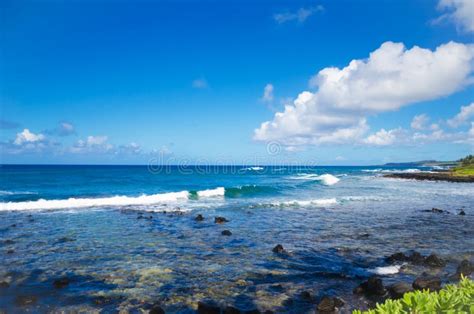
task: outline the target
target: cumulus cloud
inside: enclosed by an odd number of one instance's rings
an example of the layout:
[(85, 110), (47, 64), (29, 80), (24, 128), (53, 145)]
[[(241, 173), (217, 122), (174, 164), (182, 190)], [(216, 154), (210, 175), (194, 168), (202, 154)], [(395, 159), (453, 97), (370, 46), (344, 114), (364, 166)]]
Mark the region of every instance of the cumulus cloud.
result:
[(447, 120), (448, 125), (454, 128), (461, 126), (461, 125), (466, 123), (472, 117), (474, 117), (474, 102), (472, 102), (472, 103), (466, 106), (462, 106), (460, 111), (456, 116), (451, 119)]
[(282, 13), (274, 14), (273, 19), (279, 24), (283, 24), (283, 23), (295, 21), (301, 23), (305, 22), (309, 17), (318, 12), (324, 11), (324, 7), (322, 5), (318, 5), (318, 6), (307, 8), (300, 8), (295, 12), (286, 12)]
[(29, 143), (37, 143), (45, 141), (46, 137), (42, 134), (40, 133), (36, 134), (32, 133), (29, 129), (25, 129), (21, 132), (17, 134), (15, 139), (13, 143), (18, 146), (20, 146)]
[(92, 152), (99, 153), (110, 152), (113, 150), (114, 146), (108, 142), (108, 136), (88, 136), (85, 140), (79, 139), (75, 145), (71, 147), (71, 153), (79, 153)]
[(290, 104), (285, 106), (283, 112), (277, 112), (272, 121), (263, 122), (254, 132), (254, 139), (258, 141), (276, 140), (288, 146), (328, 143), (343, 143), (359, 141), (368, 129), (366, 121), (368, 116), (389, 111), (394, 111), (404, 106), (423, 101), (434, 99), (454, 93), (472, 82), (470, 76), (473, 70), (474, 46), (452, 42), (439, 46), (433, 51), (415, 46), (408, 50), (402, 43), (385, 42), (364, 60), (353, 60), (344, 68), (329, 67), (322, 70), (310, 80), (310, 85), (318, 90), (314, 92), (304, 91)]
[(62, 136), (66, 136), (75, 135), (76, 133), (75, 127), (71, 123), (67, 122), (62, 122), (55, 128), (50, 130), (46, 130), (45, 133), (52, 135)]
[(445, 13), (434, 22), (448, 20), (454, 23), (457, 27), (460, 30), (468, 32), (474, 32), (474, 0), (440, 0), (438, 4), (438, 8)]
[(142, 151), (142, 149), (140, 145), (134, 142), (131, 142), (130, 144), (124, 145), (119, 146), (119, 150), (115, 153), (119, 154), (121, 153), (130, 154), (140, 154)]
[(274, 91), (274, 86), (271, 84), (269, 83), (264, 87), (264, 91), (262, 96), (261, 99), (263, 102), (267, 102), (268, 103), (273, 101), (274, 97), (273, 93)]
[(192, 83), (192, 87), (194, 88), (201, 89), (205, 89), (209, 87), (207, 80), (204, 78), (198, 78), (200, 79), (195, 79)]
[(415, 129), (416, 130), (423, 130), (427, 128), (427, 125), (429, 121), (429, 117), (425, 114), (415, 115), (411, 123), (411, 128)]
[(364, 143), (369, 144), (367, 145), (381, 146), (385, 146), (394, 144), (397, 140), (399, 140), (404, 131), (400, 128), (387, 131), (386, 130), (382, 128), (382, 129), (364, 139)]

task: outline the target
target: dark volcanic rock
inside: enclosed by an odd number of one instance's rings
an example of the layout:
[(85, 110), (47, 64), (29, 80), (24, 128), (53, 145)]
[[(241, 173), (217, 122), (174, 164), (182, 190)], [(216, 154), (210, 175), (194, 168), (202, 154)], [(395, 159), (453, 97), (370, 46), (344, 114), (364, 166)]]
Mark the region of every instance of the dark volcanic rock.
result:
[(199, 303), (198, 301), (198, 306), (197, 313), (200, 314), (220, 314), (220, 308), (217, 306), (218, 305), (205, 303), (200, 301)]
[(464, 215), (462, 216), (466, 215), (465, 211), (461, 209), (461, 212), (460, 210), (459, 215)]
[(320, 313), (335, 313), (336, 309), (342, 307), (345, 303), (342, 299), (335, 297), (324, 296), (321, 300), (317, 306), (317, 311)]
[(386, 260), (391, 263), (398, 262), (408, 261), (409, 259), (409, 257), (403, 253), (402, 252), (398, 252), (389, 256)]
[(275, 253), (281, 253), (285, 252), (285, 251), (282, 245), (280, 244), (278, 244), (271, 250)]
[(28, 295), (19, 295), (21, 296), (17, 296), (15, 300), (15, 304), (18, 306), (27, 306), (35, 304), (37, 302), (37, 298), (36, 296)]
[(457, 268), (456, 273), (458, 277), (461, 277), (461, 275), (467, 276), (471, 275), (474, 271), (474, 265), (468, 260), (463, 260)]
[(223, 230), (221, 234), (225, 236), (231, 236), (232, 234), (233, 233), (229, 230)]
[(240, 314), (241, 312), (240, 310), (236, 308), (231, 306), (227, 306), (223, 311), (224, 314)]
[(439, 277), (435, 276), (424, 276), (416, 278), (412, 285), (415, 290), (423, 290), (428, 289), (431, 291), (437, 291), (441, 289), (441, 280)]
[(165, 312), (161, 306), (159, 305), (153, 305), (151, 309), (149, 310), (149, 314), (165, 314)]
[(362, 283), (357, 287), (354, 289), (354, 293), (359, 294), (365, 294), (369, 296), (381, 296), (385, 295), (387, 291), (386, 290), (383, 284), (382, 279), (376, 276), (372, 276), (366, 281)]
[(225, 218), (223, 217), (218, 217), (220, 216), (216, 217), (215, 218), (215, 223), (220, 223), (218, 224), (224, 223), (229, 221)]
[(302, 291), (300, 295), (301, 299), (307, 302), (313, 302), (313, 297), (309, 291)]
[(254, 309), (252, 310), (251, 310), (243, 312), (245, 314), (258, 314), (262, 313), (257, 309)]
[(425, 259), (419, 252), (413, 252), (410, 256), (408, 260), (414, 264), (420, 264), (424, 263)]
[(435, 254), (431, 254), (425, 259), (424, 264), (431, 267), (439, 267), (437, 268), (444, 267), (446, 264), (447, 263), (436, 255)]
[(388, 290), (390, 294), (390, 297), (394, 299), (398, 299), (402, 297), (405, 293), (413, 290), (412, 286), (409, 284), (405, 282), (398, 282), (388, 287)]
[(9, 283), (5, 281), (1, 281), (0, 284), (0, 288), (7, 288), (11, 285)]
[(199, 214), (195, 217), (195, 221), (203, 221), (204, 219), (204, 217), (200, 214)]
[(70, 281), (70, 279), (66, 277), (62, 277), (62, 278), (57, 279), (53, 281), (53, 285), (56, 289), (60, 289), (65, 287), (69, 285)]

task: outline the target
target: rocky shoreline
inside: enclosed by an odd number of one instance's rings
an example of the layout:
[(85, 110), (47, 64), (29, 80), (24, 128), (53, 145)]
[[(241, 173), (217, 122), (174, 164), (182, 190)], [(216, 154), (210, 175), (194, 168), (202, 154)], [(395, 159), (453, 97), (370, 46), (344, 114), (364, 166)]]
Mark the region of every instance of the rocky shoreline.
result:
[(389, 178), (408, 179), (417, 180), (440, 181), (454, 182), (465, 183), (474, 183), (474, 176), (455, 176), (448, 172), (416, 172), (412, 173), (393, 173), (384, 175), (384, 177)]

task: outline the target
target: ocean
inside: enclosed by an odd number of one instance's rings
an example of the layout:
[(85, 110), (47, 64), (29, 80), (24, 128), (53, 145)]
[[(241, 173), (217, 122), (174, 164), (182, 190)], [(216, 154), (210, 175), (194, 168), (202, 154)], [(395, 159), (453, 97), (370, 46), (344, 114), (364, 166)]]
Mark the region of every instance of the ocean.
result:
[[(313, 313), (316, 301), (325, 294), (344, 298), (346, 311), (370, 306), (370, 301), (351, 292), (358, 284), (373, 274), (379, 274), (386, 285), (402, 280), (409, 282), (427, 269), (419, 266), (386, 263), (386, 257), (394, 253), (417, 251), (424, 255), (436, 253), (449, 263), (442, 271), (447, 279), (461, 260), (474, 258), (474, 184), (420, 181), (383, 178), (384, 173), (430, 171), (432, 168), (347, 166), (190, 166), (186, 167), (3, 165), (0, 170), (0, 308), (10, 313), (24, 309), (41, 312), (57, 310), (114, 312), (118, 310), (140, 313), (158, 302), (167, 313), (193, 313), (199, 301), (216, 303), (221, 306), (233, 306), (243, 311), (253, 310), (295, 313)], [(271, 250), (278, 243), (285, 248), (285, 254), (276, 254)], [(68, 277), (68, 283), (60, 287), (54, 281)], [(229, 221), (219, 224), (213, 222), (218, 215)], [(309, 292), (313, 299), (301, 298), (302, 291)], [(433, 206), (449, 213), (431, 213)], [(205, 218), (201, 222), (194, 219), (199, 213)], [(229, 230), (232, 235), (222, 235), (223, 230)], [(457, 215), (462, 209), (466, 216)]]

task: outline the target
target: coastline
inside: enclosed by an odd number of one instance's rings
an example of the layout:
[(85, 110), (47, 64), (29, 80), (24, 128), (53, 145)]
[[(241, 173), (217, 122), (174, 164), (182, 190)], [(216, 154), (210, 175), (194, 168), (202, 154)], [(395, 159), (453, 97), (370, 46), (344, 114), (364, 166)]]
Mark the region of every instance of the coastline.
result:
[(438, 181), (454, 182), (461, 183), (474, 183), (474, 176), (459, 176), (453, 175), (449, 172), (435, 172), (437, 173), (429, 172), (431, 173), (423, 172), (418, 172), (414, 173), (396, 173), (386, 174), (382, 177), (388, 178), (407, 179), (419, 180)]

